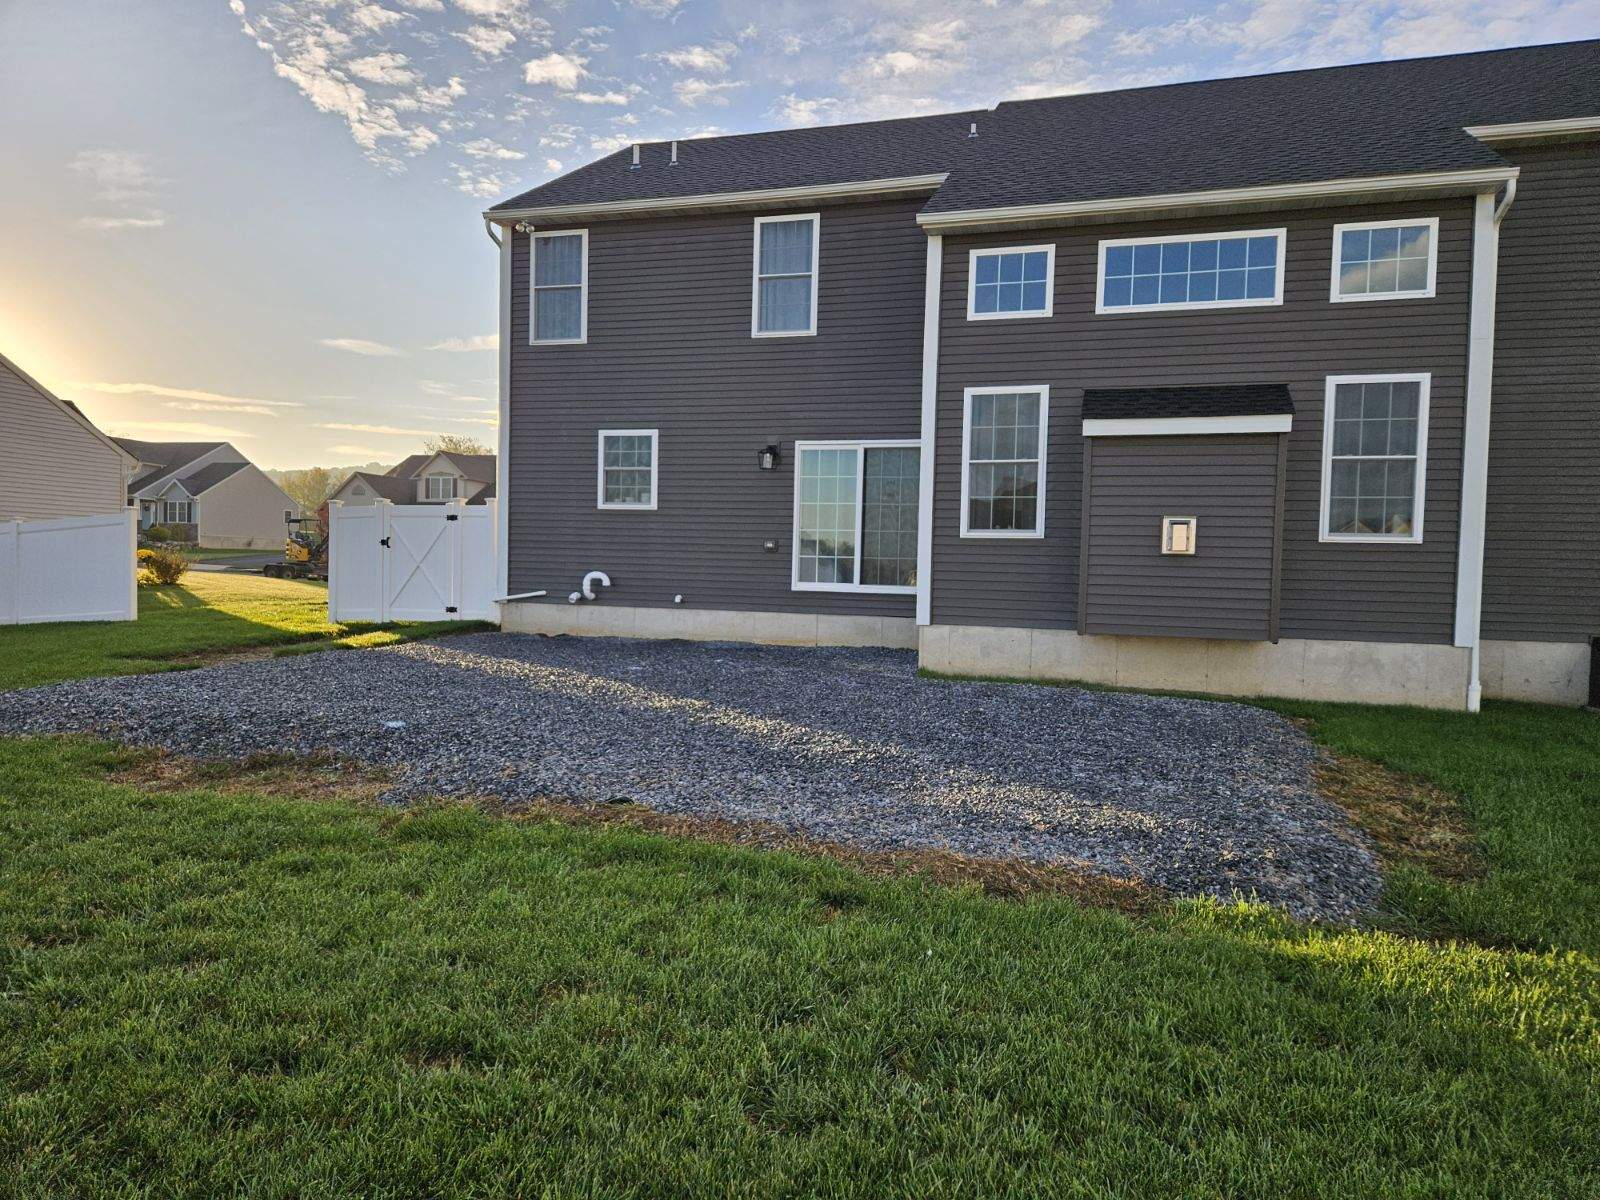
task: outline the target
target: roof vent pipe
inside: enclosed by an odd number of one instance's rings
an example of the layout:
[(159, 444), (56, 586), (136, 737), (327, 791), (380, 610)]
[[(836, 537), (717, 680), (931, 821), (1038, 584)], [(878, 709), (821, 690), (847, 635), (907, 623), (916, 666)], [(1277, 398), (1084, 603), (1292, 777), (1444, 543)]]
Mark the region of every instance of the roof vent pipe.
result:
[(632, 148), (632, 161), (630, 169), (639, 169), (641, 165), (640, 156), (641, 158), (641, 150), (639, 144), (634, 144)]
[(671, 143), (671, 150), (670, 165), (674, 166), (678, 165), (678, 141), (674, 139)]
[(969, 132), (968, 137), (969, 139), (978, 137), (978, 128), (977, 123), (974, 121), (969, 124)]

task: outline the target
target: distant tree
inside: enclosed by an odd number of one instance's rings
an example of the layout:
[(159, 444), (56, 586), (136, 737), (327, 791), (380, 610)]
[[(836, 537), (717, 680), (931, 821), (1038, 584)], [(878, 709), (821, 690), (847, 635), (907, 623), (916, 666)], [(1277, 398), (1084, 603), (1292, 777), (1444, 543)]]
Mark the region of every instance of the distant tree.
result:
[(464, 435), (450, 434), (439, 434), (424, 440), (424, 449), (431, 454), (443, 453), (472, 454), (476, 455), (493, 453), (492, 449), (475, 439)]
[(304, 469), (283, 472), (279, 480), (279, 484), (306, 516), (313, 516), (332, 493), (348, 476), (348, 472), (336, 472), (324, 467), (312, 467)]

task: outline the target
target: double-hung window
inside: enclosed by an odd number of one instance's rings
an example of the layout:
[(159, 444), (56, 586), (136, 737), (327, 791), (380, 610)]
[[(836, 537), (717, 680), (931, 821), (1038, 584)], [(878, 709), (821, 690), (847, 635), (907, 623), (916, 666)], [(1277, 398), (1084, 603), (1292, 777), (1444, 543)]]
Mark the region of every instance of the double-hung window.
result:
[(1333, 235), (1333, 260), (1330, 299), (1335, 302), (1428, 298), (1435, 296), (1438, 228), (1438, 218), (1430, 218), (1335, 225)]
[(597, 506), (602, 509), (654, 510), (657, 506), (658, 431), (653, 429), (626, 429), (622, 430), (600, 430), (598, 438)]
[(920, 449), (917, 442), (873, 442), (797, 443), (792, 582), (793, 590), (856, 591), (886, 593), (914, 593), (916, 587)]
[(533, 234), (532, 239), (530, 340), (536, 344), (572, 344), (586, 342), (587, 274), (587, 230), (577, 230), (550, 234)]
[(1110, 313), (1281, 305), (1286, 231), (1280, 228), (1195, 236), (1188, 235), (1112, 240), (1100, 242), (1096, 313)]
[(972, 250), (969, 256), (968, 320), (980, 320), (1051, 316), (1053, 303), (1054, 244), (1045, 245)]
[(817, 328), (817, 293), (820, 231), (820, 214), (755, 218), (754, 227), (754, 273), (752, 307), (752, 336), (814, 336)]
[(1327, 541), (1414, 543), (1422, 541), (1428, 407), (1430, 378), (1429, 374), (1331, 376), (1326, 383), (1321, 539)]
[(961, 536), (967, 537), (1033, 538), (1044, 536), (1045, 458), (1048, 429), (1048, 386), (1024, 387), (970, 388), (964, 394)]
[(446, 473), (433, 473), (424, 477), (424, 496), (427, 501), (447, 501), (456, 497), (456, 476)]
[(164, 505), (164, 524), (188, 524), (192, 522), (192, 501), (187, 499), (181, 500), (165, 500)]

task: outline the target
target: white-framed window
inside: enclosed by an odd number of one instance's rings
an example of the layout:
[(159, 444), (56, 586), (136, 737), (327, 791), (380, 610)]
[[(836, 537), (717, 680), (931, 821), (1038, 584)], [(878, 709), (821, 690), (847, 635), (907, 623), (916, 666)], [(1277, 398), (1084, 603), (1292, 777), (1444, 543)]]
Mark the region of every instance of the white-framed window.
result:
[(1053, 244), (971, 250), (969, 256), (968, 320), (984, 320), (1052, 316), (1055, 248)]
[(752, 311), (752, 337), (813, 336), (817, 328), (817, 297), (820, 238), (820, 213), (755, 218)]
[(1326, 380), (1320, 538), (1330, 542), (1421, 543), (1423, 534), (1428, 411), (1431, 375), (1424, 373), (1329, 376)]
[(1044, 528), (1049, 389), (1046, 385), (967, 388), (964, 393), (963, 456), (960, 533), (962, 537), (1013, 538), (1042, 538)]
[(1181, 235), (1100, 241), (1096, 309), (1099, 314), (1281, 305), (1286, 229), (1277, 228), (1198, 235)]
[(456, 476), (448, 473), (431, 473), (424, 477), (424, 498), (430, 501), (446, 501), (456, 497)]
[(917, 577), (917, 539), (920, 486), (920, 443), (913, 441), (860, 441), (852, 442), (797, 442), (796, 451), (792, 578), (792, 590), (915, 594)]
[(543, 345), (584, 343), (587, 335), (587, 229), (544, 234), (535, 232), (531, 237), (530, 291), (530, 342)]
[(192, 523), (193, 509), (192, 501), (188, 499), (175, 500), (169, 499), (163, 502), (163, 524), (187, 524)]
[(623, 429), (619, 430), (600, 430), (598, 436), (597, 508), (604, 509), (653, 510), (657, 508), (658, 431), (654, 429)]
[(1329, 298), (1334, 302), (1427, 298), (1434, 297), (1437, 261), (1438, 218), (1414, 218), (1401, 220), (1335, 224), (1333, 228), (1332, 268)]

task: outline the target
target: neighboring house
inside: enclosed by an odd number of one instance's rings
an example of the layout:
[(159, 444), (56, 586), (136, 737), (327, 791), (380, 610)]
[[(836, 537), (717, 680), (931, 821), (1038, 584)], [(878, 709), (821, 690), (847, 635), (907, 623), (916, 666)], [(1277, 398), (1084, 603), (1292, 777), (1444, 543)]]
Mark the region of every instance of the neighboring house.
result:
[(285, 516), (298, 514), (298, 506), (274, 481), (227, 442), (171, 443), (119, 438), (118, 443), (139, 461), (139, 470), (127, 487), (129, 500), (139, 506), (141, 529), (159, 525), (178, 531), (182, 539), (209, 548), (279, 549), (285, 541)]
[(372, 504), (384, 499), (396, 504), (443, 503), (459, 498), (469, 504), (481, 504), (495, 495), (496, 460), (494, 455), (440, 452), (411, 455), (384, 474), (355, 471), (329, 498), (350, 505)]
[[(1480, 694), (1580, 702), (1600, 608), (1600, 41), (1002, 103), (985, 111), (632, 147), (489, 209), (501, 246), (501, 594), (549, 593), (504, 607), (506, 629), (916, 646), (931, 670), (1218, 692), (1477, 707)], [(588, 570), (611, 575), (598, 603), (563, 603)]]
[(4, 356), (0, 355), (0, 488), (0, 521), (45, 519), (116, 514), (127, 507), (126, 484), (135, 467), (134, 458), (92, 424), (76, 406), (53, 395)]

